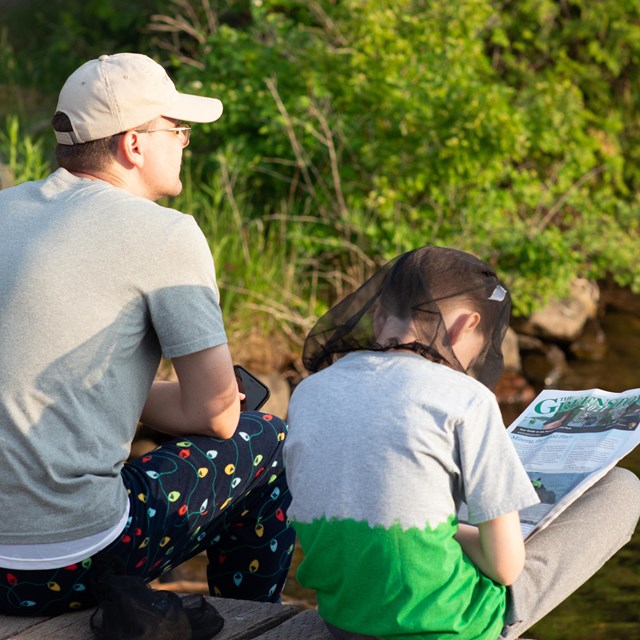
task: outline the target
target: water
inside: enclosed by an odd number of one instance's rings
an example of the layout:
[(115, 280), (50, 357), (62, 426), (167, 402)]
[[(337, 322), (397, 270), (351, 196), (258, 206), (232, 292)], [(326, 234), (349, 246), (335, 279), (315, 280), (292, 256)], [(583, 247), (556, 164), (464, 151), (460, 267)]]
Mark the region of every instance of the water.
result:
[[(640, 640), (640, 526), (631, 541), (591, 579), (544, 619), (527, 632), (527, 637), (543, 640)], [(556, 387), (570, 390), (594, 388), (615, 392), (640, 387), (640, 371), (637, 364), (640, 359), (640, 318), (630, 314), (610, 311), (603, 320), (603, 328), (607, 337), (608, 348), (603, 359), (597, 362), (581, 361), (569, 362), (570, 368), (558, 381)], [(640, 476), (640, 448), (636, 448), (631, 454), (621, 461), (620, 466), (628, 468)]]

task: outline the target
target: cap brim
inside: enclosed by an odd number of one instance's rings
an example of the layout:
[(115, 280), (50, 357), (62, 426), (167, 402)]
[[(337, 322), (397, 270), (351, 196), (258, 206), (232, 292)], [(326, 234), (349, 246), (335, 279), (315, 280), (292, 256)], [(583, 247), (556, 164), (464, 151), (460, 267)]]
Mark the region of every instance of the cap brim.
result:
[(222, 114), (223, 110), (223, 106), (221, 101), (217, 99), (189, 94), (179, 94), (178, 100), (169, 108), (163, 110), (162, 116), (182, 121), (202, 123), (207, 123), (216, 121)]

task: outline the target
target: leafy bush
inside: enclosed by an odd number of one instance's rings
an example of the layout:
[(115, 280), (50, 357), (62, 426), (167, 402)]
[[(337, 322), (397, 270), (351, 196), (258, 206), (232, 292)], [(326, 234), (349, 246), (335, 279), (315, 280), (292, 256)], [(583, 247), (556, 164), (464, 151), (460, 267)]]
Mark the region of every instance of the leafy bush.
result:
[[(216, 170), (217, 158), (208, 148), (233, 142), (235, 170), (246, 177), (244, 211), (252, 218), (288, 217), (306, 220), (307, 237), (297, 238), (317, 261), (335, 271), (364, 273), (377, 262), (422, 243), (448, 244), (472, 251), (496, 263), (514, 290), (517, 313), (527, 313), (553, 296), (563, 294), (573, 276), (604, 277), (614, 256), (602, 237), (616, 237), (615, 276), (621, 283), (639, 286), (640, 269), (630, 257), (637, 238), (634, 163), (624, 153), (637, 119), (626, 96), (615, 88), (618, 74), (630, 76), (637, 29), (622, 20), (637, 8), (622, 8), (612, 0), (595, 3), (515, 3), (481, 0), (416, 2), (412, 1), (354, 0), (339, 2), (253, 1), (240, 28), (223, 24), (191, 45), (190, 55), (199, 66), (182, 65), (178, 70), (179, 80), (224, 99), (225, 117), (206, 130), (212, 137), (194, 136), (194, 146), (207, 157), (205, 172)], [(602, 15), (615, 4), (604, 27)]]
[[(58, 30), (40, 40), (47, 60), (32, 61), (33, 69), (13, 68), (12, 78), (38, 79), (109, 48), (139, 45), (139, 49), (169, 63), (180, 88), (221, 97), (226, 111), (220, 122), (193, 127), (188, 188), (176, 205), (195, 213), (209, 235), (214, 252), (231, 247), (222, 261), (244, 284), (239, 288), (270, 290), (283, 306), (295, 306), (299, 319), (308, 318), (363, 279), (377, 264), (404, 250), (427, 243), (452, 245), (475, 253), (494, 263), (512, 288), (517, 313), (526, 314), (553, 296), (562, 296), (575, 275), (598, 279), (610, 272), (619, 283), (640, 290), (640, 268), (634, 254), (638, 239), (639, 131), (637, 87), (640, 50), (640, 0), (569, 0), (559, 3), (548, 0), (395, 0), (231, 0), (220, 4), (205, 0), (145, 0), (125, 12), (116, 4), (90, 0), (75, 14), (70, 0), (48, 0), (57, 10)], [(50, 14), (42, 0), (35, 0), (34, 34)], [(268, 283), (278, 273), (288, 273), (286, 261), (291, 261), (295, 276)]]
[(64, 81), (73, 70), (88, 59), (95, 58), (102, 54), (145, 49), (150, 35), (144, 32), (153, 11), (162, 11), (170, 4), (169, 0), (137, 0), (133, 3), (126, 0), (82, 0), (21, 0), (1, 9), (2, 23), (8, 27), (10, 41), (17, 59), (12, 79), (20, 85), (33, 87), (48, 93), (57, 93)]

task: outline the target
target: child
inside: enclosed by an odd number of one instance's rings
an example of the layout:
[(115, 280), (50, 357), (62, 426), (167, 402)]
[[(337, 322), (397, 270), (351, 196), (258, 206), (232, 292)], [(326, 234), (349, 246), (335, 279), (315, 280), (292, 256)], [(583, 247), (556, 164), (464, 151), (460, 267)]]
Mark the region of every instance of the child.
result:
[[(521, 573), (525, 559), (518, 510), (539, 502), (536, 493), (505, 431), (497, 402), (491, 390), (502, 370), (501, 344), (509, 322), (511, 298), (491, 267), (465, 252), (437, 247), (423, 247), (397, 257), (319, 320), (305, 342), (303, 361), (312, 374), (295, 389), (289, 408), (290, 433), (285, 444), (287, 479), (293, 498), (288, 514), (298, 535), (305, 556), (297, 575), (303, 585), (316, 590), (319, 611), (335, 638), (456, 638), (485, 640), (522, 631), (545, 606), (537, 604), (525, 621), (513, 607), (507, 612), (507, 588)], [(467, 503), (471, 525), (458, 524), (456, 516), (461, 500)]]

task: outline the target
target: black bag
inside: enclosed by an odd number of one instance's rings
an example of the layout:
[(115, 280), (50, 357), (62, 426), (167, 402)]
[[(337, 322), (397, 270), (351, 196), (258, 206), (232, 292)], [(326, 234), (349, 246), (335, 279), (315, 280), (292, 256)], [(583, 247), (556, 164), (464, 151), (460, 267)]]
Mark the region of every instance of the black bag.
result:
[(95, 558), (91, 586), (98, 603), (90, 621), (91, 630), (99, 640), (210, 640), (223, 628), (224, 620), (217, 610), (203, 596), (193, 595), (182, 597), (171, 591), (153, 590), (139, 577), (125, 575), (121, 561), (117, 558), (103, 555)]

